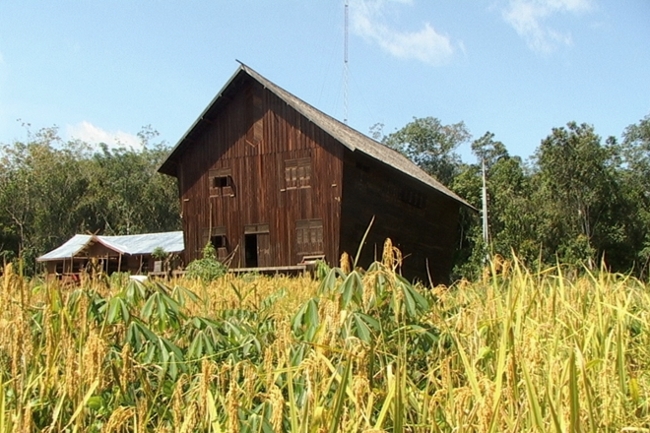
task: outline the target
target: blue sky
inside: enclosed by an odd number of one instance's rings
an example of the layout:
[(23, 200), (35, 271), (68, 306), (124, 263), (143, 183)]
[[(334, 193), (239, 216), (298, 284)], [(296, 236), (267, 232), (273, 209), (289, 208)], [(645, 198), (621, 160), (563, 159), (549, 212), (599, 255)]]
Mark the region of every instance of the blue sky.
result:
[[(343, 120), (345, 113), (343, 52), (345, 0), (137, 1), (133, 0), (73, 1), (0, 0), (0, 144), (27, 138), (22, 122), (31, 123), (31, 130), (57, 125), (63, 138), (136, 144), (135, 134), (145, 125), (151, 125), (168, 144), (175, 144), (237, 68), (238, 58), (272, 81), (330, 115)], [(602, 137), (621, 136), (624, 129), (650, 113), (650, 0), (446, 0), (349, 0), (349, 37), (348, 124), (366, 134), (373, 124), (382, 123), (386, 134), (398, 129), (415, 117), (435, 116), (445, 123), (464, 122), (476, 139), (489, 130), (515, 155), (529, 157), (552, 129), (572, 121), (591, 123)], [(467, 162), (472, 161), (468, 143), (459, 150)]]

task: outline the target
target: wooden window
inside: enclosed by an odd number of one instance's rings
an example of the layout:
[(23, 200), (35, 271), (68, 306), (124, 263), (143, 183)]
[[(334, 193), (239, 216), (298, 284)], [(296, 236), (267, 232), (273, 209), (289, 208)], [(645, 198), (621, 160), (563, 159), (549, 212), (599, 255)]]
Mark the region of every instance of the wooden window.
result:
[(214, 235), (210, 237), (210, 241), (214, 248), (216, 252), (217, 260), (222, 261), (226, 259), (228, 255), (227, 240), (225, 234), (217, 234), (219, 235)]
[(204, 247), (210, 242), (214, 248), (217, 254), (217, 259), (222, 260), (226, 258), (228, 254), (228, 247), (226, 233), (226, 226), (217, 226), (219, 227), (205, 228), (202, 229), (202, 237), (198, 252), (202, 253)]
[(290, 189), (309, 188), (311, 185), (311, 162), (310, 158), (300, 158), (296, 159), (285, 160), (285, 188)]
[(298, 220), (296, 223), (296, 250), (298, 254), (308, 254), (323, 253), (324, 251), (323, 238), (323, 227), (322, 220), (318, 219), (312, 219), (308, 220)]
[(234, 182), (233, 182), (231, 169), (227, 168), (215, 169), (209, 171), (209, 193), (210, 197), (234, 197), (235, 193)]

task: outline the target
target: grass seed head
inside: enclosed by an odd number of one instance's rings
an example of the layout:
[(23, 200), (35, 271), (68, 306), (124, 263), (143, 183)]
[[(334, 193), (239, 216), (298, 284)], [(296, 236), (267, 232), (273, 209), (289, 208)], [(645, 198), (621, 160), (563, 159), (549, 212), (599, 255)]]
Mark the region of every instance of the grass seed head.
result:
[(83, 370), (78, 373), (83, 379), (86, 384), (90, 384), (99, 378), (101, 384), (105, 379), (103, 372), (104, 360), (107, 353), (107, 346), (105, 341), (100, 335), (98, 330), (91, 330), (85, 344), (83, 349), (82, 364), (80, 367)]
[(185, 408), (184, 393), (183, 389), (186, 381), (186, 375), (182, 375), (176, 383), (172, 395), (172, 415), (175, 427), (182, 424), (183, 417), (183, 413)]
[(269, 402), (271, 406), (272, 410), (271, 417), (271, 423), (274, 432), (281, 432), (282, 430), (283, 415), (285, 402), (282, 392), (278, 386), (273, 385), (269, 392)]
[(226, 394), (226, 401), (227, 419), (228, 431), (233, 433), (237, 433), (239, 430), (239, 417), (238, 413), (239, 407), (239, 392), (237, 382), (234, 374), (231, 378), (228, 392)]
[(127, 341), (122, 348), (120, 355), (121, 361), (120, 382), (123, 388), (126, 389), (128, 388), (130, 383), (135, 377), (133, 365), (132, 354), (132, 350), (130, 345)]
[(353, 377), (352, 386), (353, 393), (355, 397), (354, 403), (355, 405), (355, 412), (357, 416), (363, 412), (365, 408), (362, 407), (362, 403), (368, 401), (368, 396), (370, 392), (370, 388), (368, 379), (364, 376), (358, 374)]
[(125, 431), (129, 431), (129, 422), (133, 417), (135, 411), (133, 407), (120, 406), (112, 412), (106, 424), (102, 429), (102, 433), (109, 433)]
[(340, 258), (340, 267), (342, 271), (346, 275), (350, 273), (351, 269), (351, 262), (350, 257), (347, 252), (343, 252)]
[(185, 433), (194, 432), (200, 420), (198, 415), (197, 402), (192, 400), (189, 404), (189, 407), (186, 411), (184, 419), (180, 429), (180, 433)]
[(201, 363), (201, 376), (199, 396), (199, 400), (203, 406), (207, 407), (207, 397), (210, 386), (212, 379), (214, 368), (213, 364), (208, 358), (204, 358)]

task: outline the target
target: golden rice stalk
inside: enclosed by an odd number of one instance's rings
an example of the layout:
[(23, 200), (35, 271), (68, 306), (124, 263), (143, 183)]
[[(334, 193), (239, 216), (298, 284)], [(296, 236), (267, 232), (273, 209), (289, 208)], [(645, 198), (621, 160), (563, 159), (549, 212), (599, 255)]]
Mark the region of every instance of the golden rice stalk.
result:
[(347, 252), (343, 252), (340, 258), (340, 267), (343, 273), (347, 275), (351, 270), (350, 258)]
[(174, 425), (177, 426), (181, 425), (183, 420), (183, 413), (185, 406), (185, 402), (183, 396), (183, 388), (185, 383), (186, 375), (182, 375), (176, 383), (172, 395), (172, 414)]
[(121, 360), (120, 383), (124, 390), (128, 389), (128, 385), (135, 377), (133, 368), (132, 351), (130, 344), (127, 342), (123, 347), (121, 351)]
[(207, 358), (203, 358), (201, 365), (201, 372), (199, 394), (199, 403), (200, 407), (199, 414), (206, 414), (208, 393), (212, 379), (213, 371), (213, 363)]
[(386, 269), (394, 272), (401, 267), (403, 259), (402, 253), (398, 248), (394, 247), (391, 239), (387, 238), (384, 243), (382, 255), (382, 263)]
[(278, 386), (273, 385), (269, 391), (268, 399), (272, 409), (271, 419), (270, 419), (274, 432), (281, 432), (282, 430), (283, 413), (285, 402), (282, 392)]
[(107, 347), (106, 343), (97, 330), (92, 330), (89, 335), (83, 348), (82, 361), (80, 368), (79, 376), (82, 377), (85, 384), (89, 384), (96, 380), (98, 380), (100, 384), (100, 389), (105, 378), (103, 374), (103, 366), (107, 351)]
[(235, 364), (232, 368), (230, 375), (229, 388), (226, 394), (226, 402), (227, 420), (228, 432), (237, 433), (239, 430), (239, 421), (238, 410), (240, 405), (239, 398), (239, 390), (237, 382), (239, 375), (239, 365)]
[(191, 401), (183, 422), (180, 429), (180, 433), (185, 433), (194, 432), (200, 420), (198, 416), (197, 404), (196, 401)]
[(128, 431), (129, 420), (133, 418), (135, 411), (133, 407), (120, 406), (112, 412), (107, 422), (102, 429), (102, 433), (110, 433), (124, 431)]

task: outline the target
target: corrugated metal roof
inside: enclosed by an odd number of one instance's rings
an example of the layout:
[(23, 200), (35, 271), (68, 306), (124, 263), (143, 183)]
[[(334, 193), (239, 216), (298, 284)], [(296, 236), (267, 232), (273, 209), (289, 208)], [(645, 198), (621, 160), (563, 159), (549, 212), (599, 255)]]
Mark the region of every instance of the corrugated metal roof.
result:
[(254, 79), (312, 122), (334, 138), (351, 151), (359, 151), (377, 160), (402, 172), (441, 193), (457, 201), (470, 208), (475, 209), (471, 205), (442, 184), (400, 153), (383, 145), (319, 110), (270, 81), (249, 67), (240, 62), (240, 67), (176, 145), (165, 162), (161, 166), (159, 170), (164, 173), (173, 175), (175, 161), (190, 135), (200, 122), (206, 117), (213, 106), (218, 102), (222, 95), (240, 73), (244, 73)]
[(37, 261), (47, 261), (56, 260), (73, 257), (86, 247), (93, 235), (85, 235), (77, 234), (57, 248), (38, 258)]
[(147, 254), (151, 254), (158, 246), (168, 253), (178, 253), (184, 250), (183, 231), (176, 231), (174, 232), (168, 232), (118, 236), (76, 235), (59, 247), (38, 258), (37, 261), (46, 261), (59, 260), (71, 258), (78, 254), (85, 248), (95, 242), (98, 242), (110, 249), (122, 254), (132, 255)]

